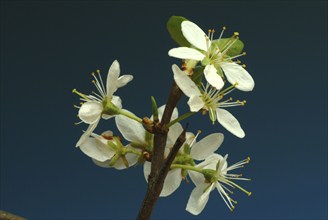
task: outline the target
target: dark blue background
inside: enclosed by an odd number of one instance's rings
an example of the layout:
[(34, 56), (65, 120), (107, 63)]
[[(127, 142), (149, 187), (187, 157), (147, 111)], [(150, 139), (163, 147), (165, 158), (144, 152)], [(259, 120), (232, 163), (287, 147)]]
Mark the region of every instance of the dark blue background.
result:
[[(135, 219), (146, 188), (141, 166), (122, 171), (98, 168), (78, 149), (74, 146), (86, 125), (75, 126), (77, 110), (71, 106), (79, 103), (77, 96), (71, 93), (72, 88), (76, 88), (87, 93), (93, 90), (90, 73), (99, 68), (105, 75), (112, 61), (116, 58), (120, 61), (123, 73), (132, 73), (136, 79), (116, 93), (122, 97), (124, 107), (141, 116), (150, 115), (150, 96), (154, 95), (160, 104), (165, 103), (172, 80), (171, 65), (180, 61), (168, 57), (167, 51), (176, 46), (167, 33), (165, 25), (170, 15), (183, 15), (196, 23), (205, 30), (209, 28), (219, 29), (225, 24), (228, 28), (225, 37), (238, 30), (248, 55), (242, 58), (256, 82), (255, 90), (251, 93), (237, 92), (232, 96), (247, 100), (247, 107), (230, 109), (240, 122), (246, 132), (246, 137), (241, 140), (228, 133), (219, 125), (212, 126), (207, 116), (194, 116), (188, 120), (192, 131), (203, 130), (203, 138), (207, 133), (222, 131), (225, 135), (225, 141), (219, 150), (221, 154), (229, 153), (230, 162), (236, 162), (248, 156), (252, 158), (251, 163), (240, 171), (253, 180), (241, 184), (254, 193), (249, 197), (236, 189), (234, 197), (239, 202), (234, 212), (230, 213), (217, 192), (213, 192), (206, 208), (200, 216), (194, 217), (184, 210), (193, 186), (184, 182), (172, 196), (158, 200), (153, 216), (156, 219), (327, 219), (327, 1), (251, 2), (207, 2), (203, 1), (181, 2), (134, 2), (130, 1), (110, 2), (6, 2), (1, 1), (1, 209), (33, 219)], [(113, 120), (101, 123), (96, 132), (115, 128)], [(181, 114), (188, 109), (184, 98), (180, 105)]]

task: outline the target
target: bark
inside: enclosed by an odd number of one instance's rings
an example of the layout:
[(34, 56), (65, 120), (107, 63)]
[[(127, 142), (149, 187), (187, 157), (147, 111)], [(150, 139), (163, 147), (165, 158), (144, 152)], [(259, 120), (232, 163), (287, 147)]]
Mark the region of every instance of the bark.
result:
[[(167, 158), (171, 158), (166, 160), (164, 158), (164, 152), (167, 138), (168, 130), (166, 126), (170, 121), (173, 111), (176, 106), (182, 95), (182, 91), (178, 87), (174, 81), (163, 114), (161, 122), (156, 124), (153, 126), (154, 140), (154, 145), (151, 164), (151, 172), (148, 179), (148, 184), (147, 191), (140, 210), (137, 219), (140, 220), (149, 220), (153, 211), (156, 202), (162, 190), (165, 178), (167, 174), (177, 152)], [(184, 142), (185, 138), (185, 132), (184, 130), (173, 147), (175, 149), (179, 149)]]

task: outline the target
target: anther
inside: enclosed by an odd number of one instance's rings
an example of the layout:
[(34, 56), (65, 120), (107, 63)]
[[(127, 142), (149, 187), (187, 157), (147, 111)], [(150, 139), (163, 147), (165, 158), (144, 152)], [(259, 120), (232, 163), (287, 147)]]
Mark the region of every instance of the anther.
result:
[(226, 30), (226, 26), (224, 26), (223, 25), (222, 30)]
[(247, 195), (250, 196), (252, 195), (252, 192), (248, 192)]
[(98, 74), (100, 74), (100, 70), (98, 69), (96, 70)]
[(241, 66), (244, 68), (246, 68), (246, 65), (244, 64)]

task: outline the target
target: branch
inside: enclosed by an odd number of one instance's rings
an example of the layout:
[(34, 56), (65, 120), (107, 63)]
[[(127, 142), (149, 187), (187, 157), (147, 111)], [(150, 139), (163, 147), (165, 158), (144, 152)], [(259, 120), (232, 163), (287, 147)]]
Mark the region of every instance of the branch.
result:
[(154, 128), (154, 145), (152, 161), (151, 166), (151, 172), (150, 177), (153, 178), (151, 177), (157, 178), (158, 175), (161, 167), (164, 160), (164, 151), (166, 143), (168, 130), (165, 125), (170, 122), (173, 111), (176, 106), (182, 95), (182, 92), (176, 84), (174, 80), (172, 86), (163, 115), (160, 123), (156, 124)]
[(182, 132), (179, 136), (171, 150), (166, 160), (165, 161), (164, 166), (163, 164), (162, 172), (166, 170), (168, 171), (170, 168), (170, 167), (181, 147), (186, 140), (186, 136), (185, 136), (187, 128), (188, 128), (189, 124), (188, 122), (187, 124)]
[(163, 173), (164, 153), (167, 137), (168, 129), (165, 125), (170, 122), (173, 111), (182, 95), (182, 92), (176, 84), (174, 80), (170, 92), (163, 115), (160, 123), (155, 123), (153, 127), (154, 139), (154, 145), (151, 164), (151, 172), (148, 178), (148, 186), (147, 191), (137, 218), (139, 220), (146, 220), (150, 219), (154, 206), (162, 190), (165, 178), (168, 171)]
[(26, 220), (26, 219), (10, 213), (5, 211), (0, 210), (0, 219), (3, 220)]

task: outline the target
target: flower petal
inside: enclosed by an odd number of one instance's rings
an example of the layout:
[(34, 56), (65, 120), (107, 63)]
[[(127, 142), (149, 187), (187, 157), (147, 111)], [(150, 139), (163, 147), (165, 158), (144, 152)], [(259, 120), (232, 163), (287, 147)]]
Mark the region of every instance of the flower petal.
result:
[(190, 154), (193, 159), (198, 160), (205, 160), (208, 156), (212, 154), (219, 148), (222, 143), (224, 139), (224, 135), (221, 133), (215, 133), (207, 136), (198, 142), (193, 145), (192, 145)]
[(98, 161), (103, 162), (107, 160), (109, 160), (115, 155), (115, 151), (111, 149), (108, 145), (101, 141), (96, 138), (88, 138), (84, 143), (80, 145), (80, 148), (83, 153), (92, 158)]
[(168, 55), (172, 57), (183, 59), (188, 59), (200, 61), (204, 59), (205, 57), (205, 55), (197, 50), (192, 48), (184, 47), (177, 47), (179, 48), (174, 48), (170, 50), (169, 49)]
[(255, 85), (255, 83), (253, 79), (249, 73), (241, 66), (235, 63), (231, 62), (232, 63), (225, 62), (223, 63), (220, 64), (220, 65), (224, 72), (225, 76), (226, 76), (228, 81), (232, 84), (238, 83), (239, 84), (235, 87), (238, 89), (242, 91), (252, 91)]
[(181, 30), (184, 36), (188, 42), (199, 49), (206, 51), (208, 50), (207, 43), (207, 36), (200, 27), (199, 27), (194, 23), (190, 21), (183, 21), (181, 24)]
[(186, 209), (187, 211), (194, 215), (196, 215), (200, 214), (205, 207), (208, 201), (210, 192), (213, 190), (213, 186), (214, 184), (209, 185), (207, 182), (206, 184), (202, 184), (195, 187), (190, 196), (187, 204)]
[(180, 185), (182, 180), (181, 169), (172, 169), (174, 170), (170, 170), (167, 175), (164, 182), (163, 188), (160, 195), (161, 197), (165, 197), (171, 195)]
[(204, 75), (208, 83), (214, 87), (219, 90), (224, 86), (224, 83), (221, 77), (221, 76), (218, 75), (216, 68), (212, 65), (207, 65), (204, 70)]
[[(122, 101), (120, 97), (118, 96), (113, 95), (111, 101), (115, 106), (121, 109), (122, 109)], [(117, 115), (112, 115), (102, 114), (102, 118), (106, 120), (110, 119), (111, 118), (116, 116)]]
[[(132, 153), (127, 153), (125, 156), (129, 164), (129, 166), (133, 166), (134, 165), (138, 162), (139, 156), (139, 155)], [(130, 144), (125, 147), (138, 151), (142, 152), (141, 151), (141, 149), (139, 149), (132, 147)]]
[(110, 67), (108, 73), (106, 85), (107, 95), (109, 97), (111, 97), (116, 90), (117, 90), (118, 86), (118, 79), (120, 72), (120, 66), (118, 61), (116, 60), (115, 60)]
[(109, 166), (110, 162), (110, 160), (109, 160), (102, 162), (98, 161), (94, 159), (91, 160), (98, 166), (105, 168), (109, 168), (112, 166)]
[(99, 120), (101, 116), (101, 114), (103, 110), (102, 104), (95, 101), (88, 101), (84, 103), (83, 103), (79, 110), (78, 115), (78, 116), (83, 122), (88, 124), (92, 124)]
[(188, 172), (189, 176), (193, 183), (197, 186), (201, 184), (204, 184), (205, 183), (205, 179), (203, 175), (203, 174), (200, 173), (195, 171), (188, 170)]
[(188, 103), (191, 112), (197, 112), (202, 108), (203, 108), (205, 104), (203, 100), (200, 96), (190, 96), (190, 97), (187, 103)]
[[(117, 115), (115, 118), (116, 124), (118, 129), (121, 133), (124, 138), (129, 141), (135, 143), (141, 144), (145, 144), (146, 143), (145, 138), (145, 130), (142, 125), (138, 122), (123, 115)], [(129, 112), (132, 114), (134, 113)]]
[(146, 160), (143, 167), (144, 175), (146, 182), (148, 182), (148, 177), (151, 171), (151, 163), (147, 161)]
[(80, 145), (83, 144), (92, 133), (97, 126), (99, 122), (99, 120), (94, 123), (89, 125), (88, 129), (83, 133), (76, 145), (76, 147), (82, 146)]
[(183, 129), (180, 123), (176, 123), (170, 127), (169, 130), (167, 137), (167, 140), (166, 147), (172, 147), (176, 141), (178, 137), (179, 137), (183, 130)]
[(118, 78), (117, 87), (120, 88), (124, 86), (128, 83), (133, 80), (133, 76), (131, 75), (123, 75)]
[(121, 109), (122, 107), (122, 101), (120, 97), (118, 96), (113, 95), (111, 101), (115, 106)]
[[(161, 121), (162, 116), (164, 112), (165, 108), (166, 105), (162, 105), (162, 106), (158, 108), (158, 113), (159, 121)], [(178, 119), (178, 109), (176, 108), (174, 108), (170, 121), (175, 120), (177, 117)], [(153, 120), (153, 116), (151, 116), (152, 121)]]
[[(221, 155), (214, 153), (210, 155), (204, 160), (204, 161), (196, 165), (197, 168), (205, 169), (209, 169), (216, 170), (216, 166), (219, 160), (222, 160), (223, 158)], [(201, 173), (193, 171), (188, 171), (188, 173), (192, 181), (196, 186), (205, 182), (205, 178), (204, 177)]]
[(242, 138), (246, 135), (245, 134), (238, 121), (232, 114), (227, 111), (223, 109), (218, 108), (216, 109), (217, 119), (218, 121), (223, 127), (236, 136), (240, 138)]
[(198, 88), (194, 82), (182, 71), (180, 69), (177, 65), (173, 64), (172, 68), (174, 75), (174, 79), (176, 83), (185, 95), (190, 98), (188, 102), (188, 104), (190, 108), (190, 110), (195, 112), (202, 108), (205, 104), (201, 97), (201, 94)]

